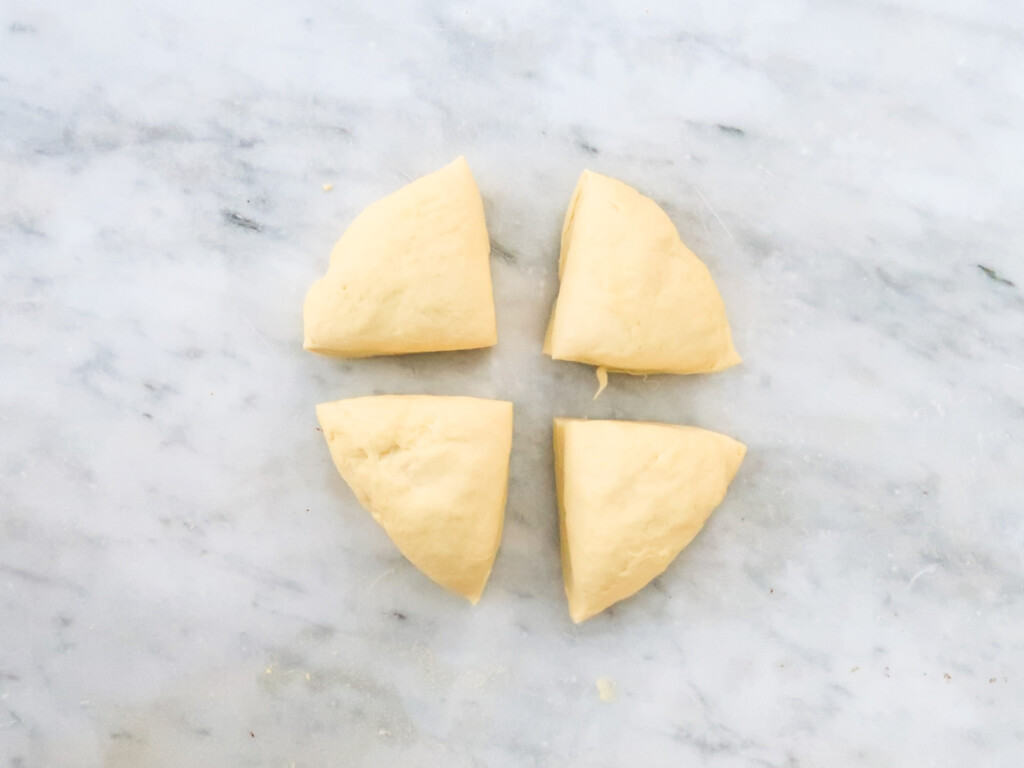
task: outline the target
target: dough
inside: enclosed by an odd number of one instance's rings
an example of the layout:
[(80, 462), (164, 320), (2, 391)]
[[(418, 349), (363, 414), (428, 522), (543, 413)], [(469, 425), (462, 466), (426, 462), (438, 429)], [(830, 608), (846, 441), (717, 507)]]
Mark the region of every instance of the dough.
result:
[(421, 178), (367, 207), (358, 215), (334, 247), (327, 274), (312, 285), (304, 305), (305, 348), (314, 352), (344, 357), (358, 357), (488, 347), (497, 342), (496, 325), (489, 264), (490, 245), (480, 195), (464, 157), (460, 157), (446, 167)]
[(317, 415), (335, 465), (360, 502), (388, 534), (403, 555), (434, 581), (476, 603), (480, 598), (492, 568), (502, 532), (513, 427), (513, 406), (511, 402), (466, 397), (411, 396), (387, 395), (355, 398), (317, 405)]
[(723, 498), (746, 452), (746, 446), (724, 435), (693, 427), (633, 421), (560, 419), (554, 421), (554, 445), (563, 573), (571, 618), (577, 623), (588, 619), (614, 603), (632, 595), (665, 570), (680, 551), (688, 545)]
[(723, 302), (706, 266), (683, 244), (671, 220), (656, 203), (618, 180), (587, 170), (582, 173), (564, 220), (559, 267), (560, 288), (549, 324), (543, 350), (553, 358), (604, 366), (611, 371), (635, 373), (694, 373), (718, 371), (741, 362), (734, 348)]

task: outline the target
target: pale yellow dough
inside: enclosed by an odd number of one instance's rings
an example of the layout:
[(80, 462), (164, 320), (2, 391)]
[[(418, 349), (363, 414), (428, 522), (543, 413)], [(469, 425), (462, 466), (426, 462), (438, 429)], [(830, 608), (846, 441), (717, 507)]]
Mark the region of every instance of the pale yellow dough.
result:
[(357, 357), (489, 347), (498, 341), (489, 262), (490, 247), (481, 198), (465, 158), (461, 158), (370, 205), (359, 214), (334, 247), (326, 275), (311, 286), (304, 305), (304, 348), (318, 353), (344, 357)]
[(656, 203), (620, 181), (588, 170), (580, 177), (564, 220), (559, 267), (560, 288), (547, 330), (543, 351), (554, 359), (576, 361), (628, 373), (694, 373), (720, 371), (742, 361), (733, 346), (723, 301), (705, 265), (685, 246), (668, 216)]
[(724, 496), (746, 453), (745, 445), (724, 435), (693, 427), (643, 422), (559, 418), (554, 421), (554, 446), (563, 572), (571, 617), (578, 624), (638, 591), (662, 572), (695, 537)]
[(414, 396), (388, 395), (355, 398), (317, 405), (317, 415), (334, 463), (358, 499), (386, 531), (403, 555), (434, 581), (476, 604), (483, 591), (494, 563), (502, 532), (513, 427), (513, 406), (511, 402), (466, 397)]

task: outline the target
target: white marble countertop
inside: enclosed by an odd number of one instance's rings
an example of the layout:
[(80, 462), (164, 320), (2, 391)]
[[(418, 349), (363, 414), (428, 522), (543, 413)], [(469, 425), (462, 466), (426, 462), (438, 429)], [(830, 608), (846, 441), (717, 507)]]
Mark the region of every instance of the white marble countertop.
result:
[[(1016, 2), (883, 2), (642, 4), (368, 3), (365, 10), (339, 10), (343, 3), (129, 2), (43, 4), (12, 0), (0, 6), (0, 767), (75, 766), (1019, 766), (1024, 750), (1024, 60), (1024, 15)], [(301, 299), (345, 225), (365, 203), (465, 153), (487, 203), (501, 341), (489, 351), (344, 362), (301, 351)], [(379, 392), (474, 394), (515, 400), (516, 432), (505, 537), (487, 593), (476, 609), (434, 586), (401, 558), (335, 473), (313, 417), (316, 401)], [(743, 366), (714, 376), (614, 378), (596, 403), (593, 369), (543, 358), (539, 341), (554, 292), (560, 218), (583, 167), (616, 175), (663, 203), (691, 247), (707, 262), (726, 300)], [(646, 591), (578, 628), (568, 620), (559, 569), (550, 441), (552, 415), (611, 416), (697, 424), (742, 438), (751, 451), (726, 501), (691, 547)], [(600, 700), (596, 679), (614, 681), (615, 701)]]

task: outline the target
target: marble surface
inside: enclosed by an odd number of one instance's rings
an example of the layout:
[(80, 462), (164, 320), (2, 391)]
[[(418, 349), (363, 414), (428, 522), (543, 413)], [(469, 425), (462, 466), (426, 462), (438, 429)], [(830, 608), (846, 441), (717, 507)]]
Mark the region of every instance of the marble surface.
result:
[[(601, 4), (377, 3), (127, 2), (45, 4), (13, 0), (0, 4), (0, 767), (55, 766), (1018, 766), (1024, 751), (1024, 133), (1024, 13), (1011, 1), (782, 2)], [(516, 432), (505, 537), (485, 599), (475, 609), (438, 589), (403, 561), (334, 472), (312, 413), (316, 401), (384, 391), (497, 396), (516, 401)], [(486, 199), (501, 342), (488, 351), (344, 362), (302, 352), (300, 301), (344, 226), (363, 205), (464, 153)], [(745, 365), (716, 376), (617, 378), (596, 403), (593, 369), (542, 358), (539, 343), (555, 287), (560, 220), (579, 171), (588, 167), (623, 178), (662, 203), (721, 286)], [(654, 419), (701, 425), (744, 439), (751, 451), (727, 499), (692, 546), (645, 592), (578, 628), (569, 622), (560, 580), (549, 427), (554, 414)]]

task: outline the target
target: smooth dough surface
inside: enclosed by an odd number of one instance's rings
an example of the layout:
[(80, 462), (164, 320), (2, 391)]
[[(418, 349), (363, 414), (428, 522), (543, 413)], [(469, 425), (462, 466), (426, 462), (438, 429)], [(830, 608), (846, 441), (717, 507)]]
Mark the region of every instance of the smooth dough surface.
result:
[(513, 406), (512, 402), (464, 397), (386, 395), (354, 398), (317, 405), (317, 415), (336, 467), (362, 504), (385, 530), (404, 556), (434, 581), (476, 603), (483, 592), (493, 564), (502, 533), (513, 428)]
[(461, 158), (370, 205), (359, 214), (332, 249), (328, 272), (309, 289), (304, 306), (304, 348), (318, 353), (344, 357), (359, 357), (486, 347), (496, 344), (497, 334), (489, 262), (490, 247), (481, 198), (465, 158)]
[(705, 265), (685, 246), (668, 216), (656, 203), (620, 181), (588, 170), (582, 173), (571, 200), (563, 226), (559, 268), (560, 288), (547, 330), (543, 351), (553, 358), (603, 366), (612, 371), (635, 373), (694, 373), (719, 371), (742, 361), (733, 346), (723, 301)]
[(606, 420), (554, 419), (554, 445), (563, 573), (571, 618), (577, 623), (592, 617), (614, 603), (632, 595), (664, 571), (681, 550), (691, 542), (723, 498), (746, 453), (746, 446), (728, 436), (693, 427), (645, 422)]

